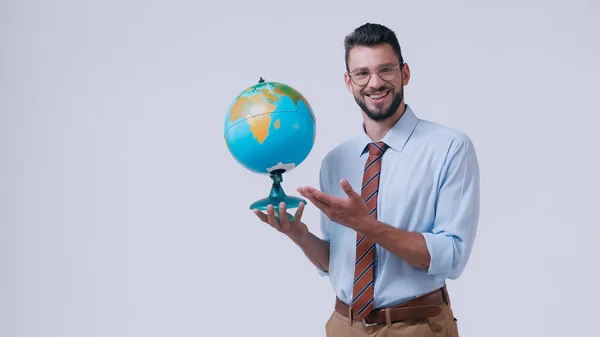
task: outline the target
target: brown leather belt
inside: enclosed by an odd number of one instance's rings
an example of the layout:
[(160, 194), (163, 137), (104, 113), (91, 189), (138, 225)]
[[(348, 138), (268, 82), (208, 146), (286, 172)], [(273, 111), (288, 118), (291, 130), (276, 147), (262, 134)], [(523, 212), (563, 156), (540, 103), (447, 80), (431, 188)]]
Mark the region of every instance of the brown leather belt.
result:
[(380, 324), (385, 324), (388, 320), (393, 323), (398, 321), (419, 320), (436, 316), (441, 312), (440, 304), (447, 301), (447, 292), (445, 286), (432, 292), (405, 302), (397, 306), (389, 308), (375, 310), (368, 315), (364, 321), (352, 312), (349, 306), (336, 297), (335, 310), (339, 313), (346, 317), (352, 316), (353, 321), (362, 321), (366, 326)]

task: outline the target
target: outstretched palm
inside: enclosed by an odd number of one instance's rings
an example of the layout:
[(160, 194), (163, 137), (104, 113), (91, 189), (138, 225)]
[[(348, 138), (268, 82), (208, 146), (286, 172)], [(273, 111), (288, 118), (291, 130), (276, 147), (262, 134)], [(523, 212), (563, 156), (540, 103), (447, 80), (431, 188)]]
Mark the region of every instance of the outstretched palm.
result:
[(304, 203), (300, 203), (292, 220), (290, 221), (287, 216), (286, 204), (282, 202), (279, 206), (280, 221), (276, 219), (275, 213), (275, 209), (273, 205), (267, 206), (266, 214), (257, 209), (253, 210), (260, 220), (270, 225), (277, 230), (294, 240), (296, 240), (302, 237), (308, 233), (308, 228), (301, 220), (304, 208)]
[(342, 179), (340, 183), (343, 190), (347, 195), (347, 198), (342, 198), (331, 196), (316, 189), (311, 187), (307, 187), (299, 188), (298, 191), (301, 195), (307, 198), (328, 217), (335, 222), (348, 227), (353, 228), (362, 223), (369, 215), (370, 211), (361, 196), (353, 190), (349, 183), (346, 179)]

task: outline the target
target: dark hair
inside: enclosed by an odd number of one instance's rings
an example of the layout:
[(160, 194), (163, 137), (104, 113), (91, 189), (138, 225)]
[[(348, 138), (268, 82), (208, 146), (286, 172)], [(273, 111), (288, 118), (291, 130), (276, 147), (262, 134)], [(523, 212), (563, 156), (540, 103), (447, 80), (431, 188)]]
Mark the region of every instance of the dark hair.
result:
[(353, 47), (360, 46), (372, 47), (386, 43), (390, 45), (398, 58), (400, 63), (404, 63), (399, 42), (394, 32), (390, 29), (380, 24), (370, 23), (365, 23), (346, 36), (344, 40), (346, 70), (349, 71), (348, 64), (349, 53)]

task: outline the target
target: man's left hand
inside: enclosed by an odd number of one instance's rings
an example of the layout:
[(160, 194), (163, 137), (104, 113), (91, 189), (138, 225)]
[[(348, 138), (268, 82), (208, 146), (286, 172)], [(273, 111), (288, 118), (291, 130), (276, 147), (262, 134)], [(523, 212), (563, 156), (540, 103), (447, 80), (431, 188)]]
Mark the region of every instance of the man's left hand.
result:
[(301, 187), (297, 189), (300, 194), (308, 199), (318, 208), (333, 221), (340, 224), (356, 230), (357, 226), (363, 224), (368, 220), (370, 211), (361, 196), (353, 190), (349, 183), (346, 179), (341, 179), (341, 187), (347, 195), (347, 198), (334, 197), (316, 189), (311, 187)]

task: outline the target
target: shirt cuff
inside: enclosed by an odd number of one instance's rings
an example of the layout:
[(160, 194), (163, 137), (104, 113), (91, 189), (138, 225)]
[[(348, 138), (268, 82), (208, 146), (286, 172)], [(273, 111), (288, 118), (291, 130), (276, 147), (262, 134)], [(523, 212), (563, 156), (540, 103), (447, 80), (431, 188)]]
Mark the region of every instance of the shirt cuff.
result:
[(434, 275), (443, 278), (448, 278), (451, 274), (453, 262), (453, 239), (443, 234), (435, 234), (426, 232), (421, 234), (424, 236), (427, 248), (430, 254), (430, 263), (428, 271), (427, 270), (428, 275)]

